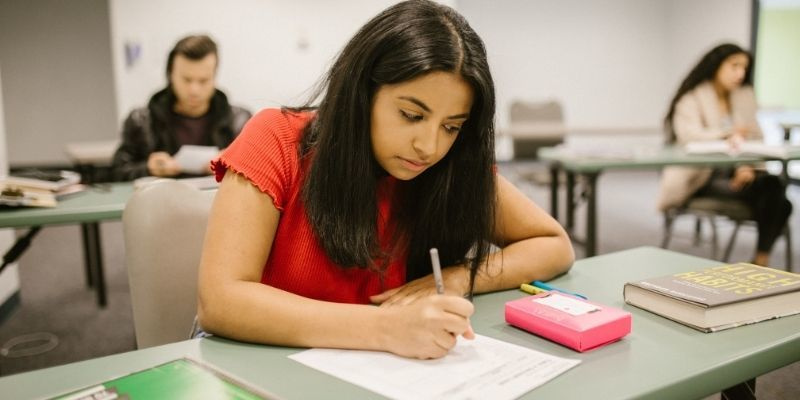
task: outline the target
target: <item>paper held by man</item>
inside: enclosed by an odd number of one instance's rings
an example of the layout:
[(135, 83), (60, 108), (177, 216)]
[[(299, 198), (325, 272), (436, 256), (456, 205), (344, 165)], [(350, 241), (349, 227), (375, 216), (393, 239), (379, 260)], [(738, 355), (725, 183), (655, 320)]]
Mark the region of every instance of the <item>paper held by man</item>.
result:
[(216, 157), (219, 153), (219, 149), (214, 146), (183, 145), (174, 156), (175, 160), (180, 166), (183, 172), (191, 174), (209, 174), (209, 169), (210, 161)]

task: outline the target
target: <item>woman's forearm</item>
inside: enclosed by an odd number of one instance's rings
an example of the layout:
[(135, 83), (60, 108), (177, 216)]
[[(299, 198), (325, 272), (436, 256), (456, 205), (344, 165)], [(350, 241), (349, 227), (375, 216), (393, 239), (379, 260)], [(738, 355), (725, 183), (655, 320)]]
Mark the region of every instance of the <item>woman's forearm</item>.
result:
[[(239, 281), (213, 287), (215, 293), (205, 296), (201, 295), (198, 309), (201, 326), (209, 332), (234, 339), (251, 342), (300, 347), (316, 347), (381, 349), (379, 334), (381, 310), (371, 306), (333, 303), (314, 300), (283, 291), (257, 282)], [(348, 321), (359, 321), (357, 325)]]
[(411, 304), (395, 307), (384, 307), (326, 302), (303, 297), (256, 282), (239, 281), (234, 283), (215, 285), (201, 294), (198, 308), (201, 326), (212, 333), (242, 341), (297, 347), (318, 347), (388, 351), (402, 356), (425, 359), (442, 357), (455, 345), (457, 336), (474, 337), (468, 318), (474, 311), (472, 304), (458, 296), (429, 296)]
[(568, 238), (559, 235), (557, 236), (543, 236), (526, 239), (509, 245), (502, 249), (493, 253), (489, 256), (486, 264), (477, 274), (475, 280), (475, 293), (482, 293), (518, 287), (522, 283), (526, 283), (536, 280), (548, 280), (569, 270), (574, 260), (574, 253)]

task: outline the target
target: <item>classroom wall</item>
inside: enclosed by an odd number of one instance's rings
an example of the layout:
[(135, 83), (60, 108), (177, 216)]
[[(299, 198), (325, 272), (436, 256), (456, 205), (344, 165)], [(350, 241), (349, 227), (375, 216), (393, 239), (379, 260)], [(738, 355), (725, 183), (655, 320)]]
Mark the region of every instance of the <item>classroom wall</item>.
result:
[(746, 49), (750, 49), (751, 19), (751, 0), (673, 0), (666, 2), (669, 6), (666, 13), (668, 32), (667, 52), (669, 61), (666, 73), (666, 80), (669, 84), (669, 96), (673, 95), (682, 80), (705, 53), (716, 45), (725, 42), (732, 42)]
[(786, 5), (773, 8), (763, 7), (760, 14), (760, 29), (757, 54), (758, 64), (755, 78), (759, 105), (781, 109), (780, 108), (800, 109), (800, 1), (793, 5)]
[[(210, 0), (133, 1), (117, 0), (36, 0), (28, 1), (0, 0), (0, 63), (6, 66), (7, 75), (22, 74), (5, 86), (10, 163), (17, 164), (66, 162), (62, 145), (70, 141), (118, 139), (121, 122), (134, 107), (144, 105), (151, 94), (166, 85), (164, 70), (167, 52), (177, 39), (189, 33), (206, 32), (218, 39), (221, 59), (218, 81), (234, 103), (256, 110), (266, 107), (301, 103), (341, 47), (362, 23), (395, 0), (347, 0), (328, 2), (309, 0), (232, 0), (224, 3)], [(657, 130), (667, 102), (683, 74), (703, 51), (722, 40), (733, 40), (747, 46), (749, 31), (750, 0), (606, 0), (602, 1), (554, 0), (445, 0), (462, 12), (487, 42), (498, 94), (498, 128), (507, 126), (507, 110), (514, 97), (533, 99), (559, 97), (563, 102), (570, 131), (632, 131)]]
[(497, 87), (499, 128), (507, 126), (507, 110), (514, 98), (535, 100), (559, 98), (564, 106), (569, 131), (658, 131), (668, 101), (682, 76), (702, 51), (721, 40), (733, 39), (746, 46), (749, 35), (749, 0), (616, 0), (594, 1), (570, 0), (506, 0), (498, 2), (487, 2), (480, 0), (459, 0), (458, 7), (486, 42)]
[[(19, 291), (19, 283), (18, 268), (16, 262), (6, 268), (0, 275), (0, 324), (4, 316), (3, 310), (8, 309), (4, 306), (10, 297)], [(2, 76), (2, 67), (0, 64), (0, 178), (7, 176), (8, 168), (6, 141), (6, 134), (2, 90), (3, 85)], [(4, 253), (8, 249), (13, 245), (14, 235), (12, 229), (0, 229), (0, 252)]]
[[(395, 1), (383, 0), (352, 0), (331, 2), (310, 0), (233, 0), (222, 2), (211, 0), (176, 0), (165, 2), (158, 0), (110, 0), (115, 84), (117, 88), (117, 107), (120, 123), (132, 109), (143, 105), (152, 94), (166, 85), (165, 69), (167, 54), (177, 40), (187, 34), (208, 33), (218, 42), (220, 55), (218, 85), (226, 92), (233, 103), (245, 106), (255, 111), (265, 107), (300, 104), (306, 99), (308, 92), (346, 41), (365, 21)], [(139, 48), (140, 55), (134, 62), (125, 64), (125, 46)]]
[(117, 124), (114, 89), (110, 55), (108, 5), (106, 0), (0, 0), (0, 61), (4, 72), (5, 84), (3, 88), (7, 132), (8, 160), (12, 165), (69, 165), (64, 152), (64, 144), (74, 141), (106, 139), (115, 135)]

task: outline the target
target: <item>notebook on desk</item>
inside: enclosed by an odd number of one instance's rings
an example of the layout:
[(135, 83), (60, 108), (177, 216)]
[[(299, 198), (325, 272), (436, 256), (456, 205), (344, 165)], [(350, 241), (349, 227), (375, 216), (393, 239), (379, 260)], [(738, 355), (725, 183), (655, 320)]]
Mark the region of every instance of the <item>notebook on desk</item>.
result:
[(80, 183), (82, 177), (78, 173), (66, 170), (52, 172), (33, 169), (14, 172), (13, 174), (2, 179), (3, 186), (7, 186), (46, 190), (56, 192), (72, 185)]
[(154, 399), (158, 398), (173, 399), (190, 399), (203, 398), (249, 400), (266, 399), (273, 399), (278, 397), (253, 388), (210, 366), (187, 358), (182, 358), (169, 362), (72, 392), (52, 398), (56, 400), (123, 399)]

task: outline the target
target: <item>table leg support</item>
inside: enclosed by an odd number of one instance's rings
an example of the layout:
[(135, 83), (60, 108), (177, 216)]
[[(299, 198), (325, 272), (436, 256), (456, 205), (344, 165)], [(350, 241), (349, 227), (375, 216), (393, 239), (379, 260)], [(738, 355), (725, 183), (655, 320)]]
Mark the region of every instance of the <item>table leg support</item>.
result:
[(572, 232), (574, 227), (574, 218), (576, 205), (575, 194), (575, 173), (568, 171), (566, 173), (566, 220), (565, 227), (568, 232)]
[(598, 174), (593, 173), (591, 174), (586, 174), (587, 205), (586, 238), (585, 250), (587, 258), (597, 255), (597, 196), (596, 185)]
[(92, 253), (93, 251), (90, 244), (90, 231), (89, 224), (81, 224), (81, 231), (83, 248), (84, 258), (84, 265), (86, 280), (87, 287), (92, 288), (94, 287), (94, 283), (92, 267), (93, 263), (92, 259), (93, 259)]
[(16, 239), (14, 245), (2, 256), (2, 264), (0, 264), (0, 273), (9, 265), (13, 263), (26, 251), (35, 235), (41, 230), (41, 226), (35, 226), (30, 228), (26, 234)]
[(550, 200), (551, 216), (557, 220), (559, 219), (558, 205), (559, 189), (559, 175), (560, 169), (554, 162), (550, 166)]
[(103, 268), (102, 251), (99, 230), (99, 223), (95, 222), (91, 223), (86, 223), (82, 224), (82, 228), (85, 233), (84, 240), (84, 247), (87, 251), (86, 255), (87, 263), (97, 294), (97, 302), (100, 307), (105, 307), (107, 303), (105, 281)]

